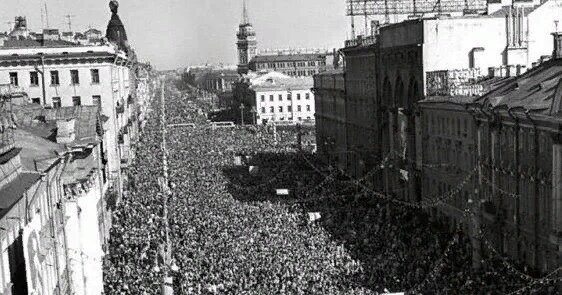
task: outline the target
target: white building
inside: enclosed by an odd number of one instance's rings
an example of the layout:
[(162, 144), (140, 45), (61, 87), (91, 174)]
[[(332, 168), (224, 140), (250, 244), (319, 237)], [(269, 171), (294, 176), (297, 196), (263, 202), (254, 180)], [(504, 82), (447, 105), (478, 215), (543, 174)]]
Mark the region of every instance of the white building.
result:
[(256, 120), (258, 125), (264, 124), (268, 122), (287, 122), (287, 124), (294, 124), (314, 120), (315, 106), (314, 95), (311, 90), (313, 86), (313, 81), (312, 77), (302, 77), (298, 78), (289, 76), (278, 72), (271, 72), (264, 74), (251, 74), (245, 77), (249, 80), (249, 91), (256, 113)]
[[(103, 118), (104, 142), (103, 150), (104, 158), (104, 178), (109, 179), (109, 183), (105, 183), (105, 190), (110, 186), (117, 185), (116, 190), (122, 191), (121, 164), (127, 162), (129, 158), (128, 149), (130, 145), (130, 138), (136, 136), (136, 124), (131, 123), (136, 120), (136, 111), (134, 107), (134, 94), (131, 89), (135, 86), (134, 76), (131, 69), (134, 62), (125, 53), (113, 45), (83, 46), (65, 44), (58, 47), (54, 45), (49, 47), (38, 46), (0, 47), (0, 84), (10, 84), (26, 93), (31, 103), (39, 104), (46, 108), (57, 108), (69, 106), (90, 105), (98, 105)], [(21, 40), (25, 46), (34, 40)]]

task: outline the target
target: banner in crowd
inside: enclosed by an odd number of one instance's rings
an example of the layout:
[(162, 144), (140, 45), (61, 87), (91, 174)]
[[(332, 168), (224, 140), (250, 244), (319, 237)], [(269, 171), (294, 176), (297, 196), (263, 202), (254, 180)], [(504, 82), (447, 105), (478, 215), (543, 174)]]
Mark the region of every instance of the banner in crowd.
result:
[(42, 268), (46, 255), (44, 247), (41, 240), (41, 218), (37, 215), (23, 230), (23, 246), (26, 269), (26, 275), (28, 290), (28, 294), (39, 295), (48, 294), (45, 289), (43, 275)]
[(287, 189), (276, 189), (276, 194), (279, 195), (289, 195), (289, 190)]

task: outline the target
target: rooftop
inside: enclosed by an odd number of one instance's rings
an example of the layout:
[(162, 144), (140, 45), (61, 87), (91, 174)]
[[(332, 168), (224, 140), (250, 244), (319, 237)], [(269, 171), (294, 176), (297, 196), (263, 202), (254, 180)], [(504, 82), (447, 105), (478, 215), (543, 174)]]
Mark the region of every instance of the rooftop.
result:
[(37, 182), (41, 178), (41, 174), (37, 173), (21, 173), (12, 181), (1, 189), (0, 190), (0, 218), (4, 217), (17, 202), (22, 198), (23, 194)]
[(4, 47), (16, 48), (35, 47), (57, 47), (74, 46), (77, 44), (62, 40), (41, 40), (25, 39), (19, 40), (13, 39), (9, 39), (4, 41)]
[(505, 79), (490, 91), (475, 102), (481, 104), (487, 107), (494, 108), (506, 107), (510, 109), (513, 108), (521, 108), (527, 111), (547, 115), (552, 115), (562, 112), (561, 96), (562, 94), (562, 59), (554, 59), (545, 62), (521, 75), (510, 79)]
[(272, 62), (290, 62), (295, 61), (293, 62), (304, 61), (310, 61), (325, 60), (326, 54), (307, 53), (305, 54), (299, 54), (277, 55), (257, 55), (250, 61), (255, 63)]
[(264, 74), (252, 73), (246, 76), (246, 78), (250, 79), (250, 88), (254, 90), (296, 90), (309, 89), (313, 87), (313, 77), (292, 77), (275, 71)]

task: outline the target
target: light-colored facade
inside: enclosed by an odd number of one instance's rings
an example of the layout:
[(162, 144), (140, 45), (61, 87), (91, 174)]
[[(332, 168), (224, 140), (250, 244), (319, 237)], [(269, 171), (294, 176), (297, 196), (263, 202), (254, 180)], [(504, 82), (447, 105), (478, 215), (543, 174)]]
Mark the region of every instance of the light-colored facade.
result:
[(133, 63), (124, 52), (110, 44), (98, 46), (71, 46), (47, 48), (43, 47), (23, 48), (0, 48), (0, 84), (11, 84), (27, 94), (31, 103), (35, 103), (48, 108), (54, 108), (83, 105), (98, 105), (103, 116), (104, 142), (103, 147), (105, 176), (118, 191), (122, 191), (121, 165), (122, 160), (128, 160), (131, 137), (137, 134), (129, 131), (137, 126), (131, 123), (136, 120), (136, 112), (132, 90), (135, 86), (131, 69)]
[(302, 123), (308, 121), (314, 121), (315, 107), (314, 93), (312, 91), (313, 81), (310, 77), (306, 78), (295, 78), (276, 72), (271, 72), (250, 79), (249, 86), (251, 101), (256, 110), (256, 123), (260, 125), (272, 122), (281, 122), (289, 124), (293, 124)]

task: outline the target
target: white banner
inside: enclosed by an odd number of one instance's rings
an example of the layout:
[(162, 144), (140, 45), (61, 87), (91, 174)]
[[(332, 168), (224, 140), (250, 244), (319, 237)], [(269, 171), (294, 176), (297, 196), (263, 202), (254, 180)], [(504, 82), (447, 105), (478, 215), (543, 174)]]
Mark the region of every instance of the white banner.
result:
[(287, 189), (276, 189), (276, 194), (279, 195), (289, 195), (289, 190)]

